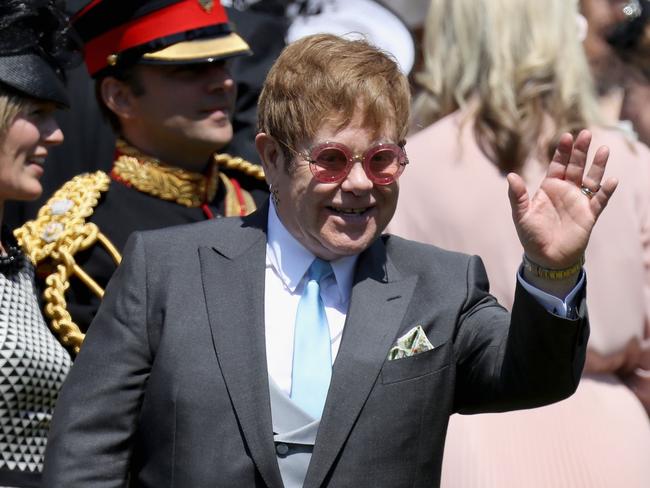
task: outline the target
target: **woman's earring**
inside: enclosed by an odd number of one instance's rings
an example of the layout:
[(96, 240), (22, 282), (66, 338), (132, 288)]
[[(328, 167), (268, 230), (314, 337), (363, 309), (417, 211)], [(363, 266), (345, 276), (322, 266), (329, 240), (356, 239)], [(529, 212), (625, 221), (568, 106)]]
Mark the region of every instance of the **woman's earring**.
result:
[(273, 187), (273, 184), (269, 184), (269, 190), (271, 195), (271, 199), (275, 207), (277, 208), (280, 202), (278, 189)]

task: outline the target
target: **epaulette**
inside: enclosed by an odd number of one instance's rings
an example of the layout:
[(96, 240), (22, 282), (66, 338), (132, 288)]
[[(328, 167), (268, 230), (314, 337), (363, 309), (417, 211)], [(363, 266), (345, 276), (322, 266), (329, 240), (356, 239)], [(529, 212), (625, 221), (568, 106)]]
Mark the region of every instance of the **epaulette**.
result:
[(118, 265), (121, 260), (120, 253), (96, 225), (86, 220), (93, 214), (103, 192), (107, 191), (111, 181), (109, 176), (101, 171), (76, 176), (61, 187), (39, 211), (36, 219), (28, 222), (14, 231), (16, 238), (38, 271), (47, 269), (46, 286), (43, 296), (45, 301), (45, 315), (51, 320), (51, 328), (63, 345), (78, 353), (84, 336), (68, 312), (65, 294), (70, 285), (69, 280), (72, 275), (78, 277), (99, 297), (103, 297), (103, 289), (76, 264), (74, 256), (79, 252), (90, 247), (99, 241), (106, 249)]
[(240, 157), (235, 157), (225, 153), (215, 154), (215, 159), (219, 165), (221, 167), (225, 169), (243, 172), (245, 175), (250, 176), (259, 180), (265, 180), (265, 174), (262, 166), (250, 162)]
[[(219, 171), (219, 177), (226, 190), (225, 207), (225, 216), (243, 216), (248, 214), (256, 209), (256, 204), (251, 194), (240, 187), (236, 177), (228, 178), (223, 172)], [(217, 154), (213, 157), (219, 168), (240, 172), (247, 176), (263, 181), (265, 178), (264, 170), (261, 166), (250, 162), (240, 157), (234, 157), (226, 153)]]

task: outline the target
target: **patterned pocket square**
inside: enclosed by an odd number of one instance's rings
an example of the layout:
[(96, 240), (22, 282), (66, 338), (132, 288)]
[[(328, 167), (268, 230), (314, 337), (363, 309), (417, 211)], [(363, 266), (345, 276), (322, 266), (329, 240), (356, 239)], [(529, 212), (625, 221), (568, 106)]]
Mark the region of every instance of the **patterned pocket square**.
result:
[(396, 341), (396, 345), (391, 348), (388, 355), (388, 360), (395, 360), (411, 356), (434, 349), (434, 347), (430, 342), (421, 326), (419, 325), (410, 330)]

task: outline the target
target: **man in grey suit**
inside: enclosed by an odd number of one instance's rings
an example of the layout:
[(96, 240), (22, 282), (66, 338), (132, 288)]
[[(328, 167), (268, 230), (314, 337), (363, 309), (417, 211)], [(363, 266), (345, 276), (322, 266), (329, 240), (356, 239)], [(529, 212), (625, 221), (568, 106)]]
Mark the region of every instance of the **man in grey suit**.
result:
[(408, 162), (404, 149), (410, 103), (408, 82), (391, 58), (364, 42), (317, 34), (288, 46), (269, 73), (260, 101), (257, 146), (271, 189), (271, 202), (253, 215), (134, 234), (59, 399), (50, 435), (43, 476), (44, 488), (107, 487), (432, 487), (438, 485), (448, 417), (454, 412), (469, 413), (536, 407), (570, 396), (579, 382), (588, 334), (582, 260), (592, 227), (615, 189), (616, 179), (603, 179), (608, 150), (598, 150), (588, 172), (584, 171), (590, 134), (563, 135), (541, 187), (530, 200), (521, 176), (508, 175), (513, 218), (525, 252), (512, 316), (489, 295), (487, 279), (480, 259), (381, 234), (393, 214), (398, 196), (398, 178)]

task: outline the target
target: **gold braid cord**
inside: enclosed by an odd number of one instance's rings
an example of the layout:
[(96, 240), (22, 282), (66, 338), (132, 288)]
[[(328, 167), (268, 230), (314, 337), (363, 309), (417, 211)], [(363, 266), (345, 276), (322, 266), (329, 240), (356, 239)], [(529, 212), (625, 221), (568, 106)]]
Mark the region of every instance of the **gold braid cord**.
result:
[(53, 270), (45, 279), (46, 287), (44, 294), (46, 315), (51, 321), (51, 327), (63, 345), (78, 353), (84, 336), (68, 312), (65, 294), (70, 285), (69, 280), (72, 275), (76, 275), (83, 282), (99, 297), (103, 296), (102, 288), (76, 264), (74, 255), (99, 241), (107, 250), (118, 265), (121, 259), (120, 253), (100, 231), (96, 225), (86, 221), (92, 214), (103, 192), (109, 190), (110, 178), (106, 173), (98, 171), (77, 176), (62, 186), (39, 211), (37, 218), (26, 223), (15, 231), (15, 236), (26, 254), (37, 268), (41, 265), (51, 265)]
[(226, 153), (221, 154), (216, 154), (215, 159), (219, 166), (225, 169), (240, 171), (247, 175), (263, 181), (265, 178), (264, 170), (261, 166), (247, 161), (240, 157), (234, 157)]

